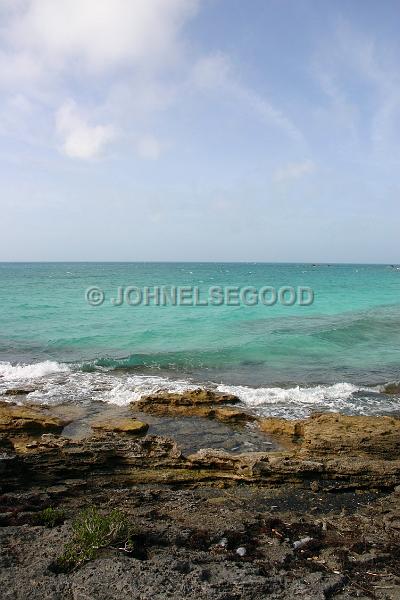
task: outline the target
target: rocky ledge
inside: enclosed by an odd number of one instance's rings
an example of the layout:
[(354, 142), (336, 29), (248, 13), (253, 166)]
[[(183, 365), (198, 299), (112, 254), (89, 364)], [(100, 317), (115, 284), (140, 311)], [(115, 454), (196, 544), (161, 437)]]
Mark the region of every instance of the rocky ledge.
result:
[(59, 434), (66, 422), (39, 409), (4, 403), (0, 406), (0, 442), (4, 450), (0, 460), (2, 476), (0, 485), (3, 490), (37, 484), (58, 485), (68, 478), (86, 477), (118, 480), (127, 484), (167, 482), (201, 485), (213, 482), (234, 483), (238, 481), (266, 486), (290, 483), (305, 487), (312, 486), (327, 490), (391, 489), (400, 484), (400, 420), (393, 417), (370, 417), (346, 416), (335, 413), (316, 414), (305, 420), (259, 419), (227, 404), (238, 403), (238, 398), (201, 389), (179, 394), (159, 394), (149, 396), (134, 404), (136, 410), (152, 412), (166, 411), (169, 415), (176, 410), (211, 418), (220, 418), (218, 411), (225, 410), (241, 414), (240, 418), (222, 418), (235, 426), (248, 424), (281, 443), (281, 450), (273, 451), (235, 453), (213, 448), (206, 448), (184, 455), (173, 439), (155, 435), (142, 436), (150, 428), (147, 423), (133, 418), (105, 419), (92, 422), (93, 435), (83, 439), (72, 439)]
[(210, 390), (196, 389), (180, 393), (171, 393), (161, 392), (143, 397), (137, 402), (132, 403), (132, 409), (152, 414), (164, 416), (196, 416), (208, 418), (214, 418), (222, 422), (229, 423), (245, 423), (256, 419), (252, 415), (234, 407), (240, 400), (236, 395), (219, 393)]
[[(397, 600), (400, 596), (400, 509), (400, 420), (393, 417), (351, 417), (333, 413), (319, 414), (303, 420), (260, 419), (242, 409), (237, 398), (200, 389), (182, 394), (156, 394), (131, 405), (144, 416), (141, 422), (133, 418), (101, 419), (92, 422), (93, 433), (85, 439), (73, 439), (60, 434), (66, 423), (48, 409), (4, 403), (0, 404), (0, 585), (7, 599), (84, 599), (203, 598), (212, 600), (251, 599), (291, 600), (300, 595), (309, 600), (368, 598)], [(267, 452), (230, 452), (209, 447), (185, 454), (173, 438), (147, 433), (146, 414), (180, 418), (190, 415), (219, 420), (223, 410), (228, 427), (255, 428), (280, 444), (280, 449)], [(60, 570), (57, 560), (71, 534), (71, 524), (81, 509), (95, 504), (104, 512), (117, 508), (127, 514), (135, 530), (133, 553), (121, 547), (105, 546), (95, 559), (70, 572)]]
[(4, 402), (0, 402), (0, 434), (11, 436), (25, 434), (31, 434), (49, 432), (60, 433), (69, 421), (45, 413), (37, 408), (26, 406), (17, 405), (13, 403)]

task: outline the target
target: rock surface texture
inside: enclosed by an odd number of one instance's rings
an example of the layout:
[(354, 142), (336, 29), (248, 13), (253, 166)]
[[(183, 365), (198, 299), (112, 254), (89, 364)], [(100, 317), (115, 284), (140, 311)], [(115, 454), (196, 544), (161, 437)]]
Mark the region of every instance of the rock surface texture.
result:
[[(163, 599), (248, 600), (293, 600), (357, 599), (400, 600), (400, 421), (393, 417), (350, 417), (332, 413), (315, 415), (305, 420), (258, 419), (241, 409), (236, 398), (199, 389), (183, 394), (156, 394), (134, 404), (143, 412), (177, 418), (194, 414), (210, 418), (222, 418), (233, 427), (256, 427), (283, 442), (283, 450), (266, 452), (230, 452), (207, 447), (185, 455), (173, 438), (143, 433), (147, 425), (132, 419), (103, 419), (87, 439), (71, 439), (59, 434), (66, 423), (46, 410), (5, 403), (0, 404), (0, 586), (4, 600), (132, 600)], [(100, 549), (95, 558), (69, 570), (61, 569), (59, 558), (71, 538), (72, 524), (81, 510), (94, 505), (105, 514), (116, 509), (123, 512), (132, 524), (132, 538), (128, 546), (108, 544)]]

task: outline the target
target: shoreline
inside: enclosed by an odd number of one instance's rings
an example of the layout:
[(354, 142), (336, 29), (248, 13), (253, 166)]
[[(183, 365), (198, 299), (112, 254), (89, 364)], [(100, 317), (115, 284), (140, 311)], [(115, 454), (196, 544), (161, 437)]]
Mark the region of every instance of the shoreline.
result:
[(314, 412), (335, 411), (351, 415), (393, 415), (400, 414), (400, 385), (396, 379), (371, 387), (345, 382), (314, 384), (251, 385), (219, 383), (208, 380), (199, 380), (183, 373), (169, 372), (155, 369), (139, 370), (99, 368), (95, 369), (74, 368), (70, 365), (53, 361), (46, 361), (38, 363), (13, 365), (9, 363), (0, 363), (0, 398), (12, 398), (16, 401), (27, 402), (40, 406), (66, 404), (86, 407), (100, 403), (109, 406), (121, 407), (128, 406), (132, 400), (139, 400), (141, 396), (161, 390), (178, 393), (200, 387), (224, 393), (230, 393), (239, 397), (244, 409), (260, 417), (270, 416), (293, 419), (305, 418)]
[[(57, 600), (64, 597), (109, 599), (114, 598), (202, 598), (220, 600), (227, 597), (257, 599), (267, 596), (274, 600), (290, 600), (300, 594), (315, 599), (336, 598), (342, 600), (357, 598), (397, 599), (400, 589), (398, 543), (400, 539), (400, 420), (393, 417), (351, 417), (330, 413), (320, 414), (304, 420), (256, 419), (233, 397), (206, 390), (176, 394), (161, 393), (149, 396), (121, 411), (106, 410), (89, 416), (94, 429), (87, 436), (62, 436), (82, 418), (76, 407), (56, 413), (57, 407), (29, 407), (7, 402), (0, 405), (1, 482), (0, 511), (0, 537), (6, 553), (0, 556), (0, 582), (11, 598), (22, 598), (28, 589), (30, 598)], [(82, 509), (96, 505), (102, 515), (118, 508), (134, 526), (134, 551), (130, 554), (113, 547), (103, 548), (92, 561), (86, 560), (72, 568), (60, 567), (60, 554)], [(256, 428), (270, 445), (269, 450), (234, 451), (207, 445), (206, 428), (228, 437), (242, 436), (243, 446)], [(172, 436), (153, 434), (152, 426), (175, 423), (175, 439), (191, 424), (199, 430), (205, 446), (185, 450)], [(57, 510), (60, 519), (51, 526), (40, 521), (47, 512)]]

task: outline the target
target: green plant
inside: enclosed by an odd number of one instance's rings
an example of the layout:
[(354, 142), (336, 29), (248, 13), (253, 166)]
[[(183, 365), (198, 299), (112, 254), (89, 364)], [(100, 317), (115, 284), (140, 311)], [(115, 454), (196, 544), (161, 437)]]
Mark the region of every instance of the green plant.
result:
[(38, 513), (36, 517), (36, 522), (41, 525), (49, 527), (53, 527), (57, 525), (62, 523), (65, 519), (65, 512), (64, 510), (51, 507), (47, 507)]
[(117, 547), (128, 552), (132, 550), (131, 533), (131, 527), (127, 518), (120, 510), (114, 510), (107, 514), (100, 513), (96, 507), (90, 507), (79, 514), (74, 521), (72, 525), (72, 538), (65, 546), (63, 554), (57, 560), (57, 566), (60, 570), (69, 571), (88, 561), (95, 559), (101, 549), (109, 547)]

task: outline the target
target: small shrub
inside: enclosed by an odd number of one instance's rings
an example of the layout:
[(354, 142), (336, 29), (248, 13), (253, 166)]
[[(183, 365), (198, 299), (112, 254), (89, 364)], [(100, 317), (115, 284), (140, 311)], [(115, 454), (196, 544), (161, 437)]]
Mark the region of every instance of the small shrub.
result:
[(65, 518), (65, 511), (61, 509), (57, 509), (52, 507), (48, 507), (39, 512), (36, 516), (36, 520), (37, 524), (42, 525), (49, 527), (54, 527), (64, 522)]
[(72, 525), (73, 532), (71, 540), (66, 544), (63, 553), (56, 562), (57, 569), (61, 571), (70, 571), (84, 563), (94, 559), (98, 556), (100, 550), (107, 547), (120, 549), (121, 548), (127, 552), (132, 550), (131, 532), (131, 527), (125, 515), (120, 511), (114, 510), (107, 514), (101, 514), (96, 507), (91, 507), (80, 513), (74, 521)]

